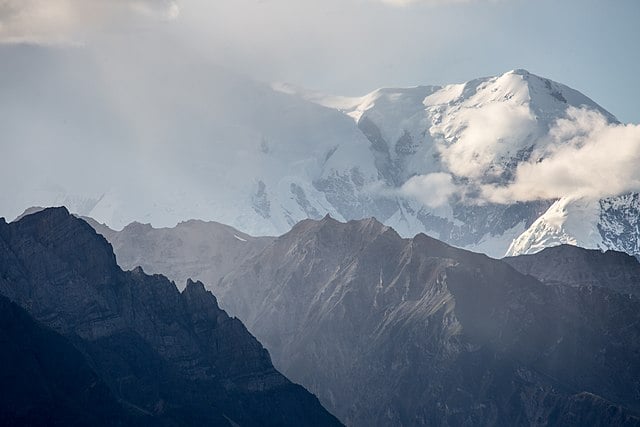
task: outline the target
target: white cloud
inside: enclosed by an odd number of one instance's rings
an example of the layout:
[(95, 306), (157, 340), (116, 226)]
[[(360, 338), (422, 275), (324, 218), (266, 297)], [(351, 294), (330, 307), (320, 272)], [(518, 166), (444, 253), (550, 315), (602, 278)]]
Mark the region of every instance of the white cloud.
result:
[[(451, 4), (468, 3), (476, 1), (483, 1), (481, 0), (375, 0), (392, 6), (405, 6), (421, 4), (424, 5), (438, 5)], [(494, 2), (498, 0), (484, 0)]]
[(502, 166), (507, 158), (511, 158), (530, 141), (536, 127), (536, 121), (528, 106), (504, 102), (485, 105), (481, 108), (471, 108), (463, 110), (456, 114), (456, 121), (462, 128), (453, 132), (460, 135), (454, 143), (439, 142), (439, 148), (445, 167), (456, 176), (478, 180), (485, 177), (499, 176), (503, 171)]
[(451, 175), (447, 173), (431, 173), (431, 174), (415, 176), (409, 179), (400, 189), (400, 193), (406, 196), (416, 199), (425, 205), (431, 208), (436, 208), (446, 205), (449, 199), (457, 190)]
[[(441, 148), (444, 172), (415, 176), (402, 186), (400, 194), (419, 200), (426, 206), (433, 208), (443, 205), (454, 194), (470, 203), (495, 203), (508, 204), (516, 202), (557, 199), (563, 197), (598, 199), (640, 191), (640, 125), (628, 124), (612, 124), (599, 112), (583, 108), (569, 107), (564, 118), (553, 123), (548, 134), (538, 138), (530, 138), (533, 118), (527, 109), (505, 106), (495, 106), (485, 111), (469, 110), (465, 129), (458, 141)], [(527, 160), (508, 167), (513, 168), (512, 177), (508, 183), (497, 184), (492, 175), (500, 172), (505, 159), (513, 159), (512, 155), (520, 148), (532, 145), (536, 147)]]
[(571, 107), (567, 112), (567, 117), (559, 120), (551, 130), (549, 136), (550, 142), (543, 151), (534, 154), (531, 159), (518, 165), (514, 180), (506, 186), (486, 185), (482, 187), (482, 196), (487, 200), (500, 203), (558, 198), (568, 196), (599, 198), (619, 195), (634, 191), (640, 191), (640, 125), (628, 124), (609, 124), (599, 112)]
[(81, 42), (83, 37), (92, 32), (99, 31), (115, 26), (126, 26), (141, 18), (161, 20), (176, 19), (180, 10), (177, 3), (172, 0), (0, 0), (0, 43), (18, 43), (22, 42), (44, 44), (72, 43)]

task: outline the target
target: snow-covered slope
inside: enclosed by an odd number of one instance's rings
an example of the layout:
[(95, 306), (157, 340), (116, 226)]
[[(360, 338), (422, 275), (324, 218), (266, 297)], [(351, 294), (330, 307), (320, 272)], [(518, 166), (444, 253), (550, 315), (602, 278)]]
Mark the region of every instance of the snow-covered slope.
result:
[(120, 68), (78, 49), (0, 47), (7, 79), (0, 79), (0, 128), (4, 129), (0, 147), (5, 154), (0, 179), (12, 184), (13, 191), (0, 194), (0, 215), (13, 218), (29, 206), (66, 205), (77, 214), (89, 216), (118, 230), (134, 220), (165, 228), (190, 219), (219, 221), (253, 235), (280, 235), (304, 218), (321, 218), (327, 213), (340, 221), (374, 216), (406, 237), (425, 232), (452, 244), (498, 256), (503, 256), (513, 241), (551, 207), (553, 201), (483, 203), (452, 189), (461, 184), (471, 188), (508, 182), (518, 164), (544, 152), (553, 139), (546, 137), (551, 127), (573, 107), (599, 112), (611, 123), (616, 119), (588, 98), (567, 87), (521, 70), (454, 85), (380, 89), (359, 98), (327, 96), (286, 85), (265, 85), (208, 63), (154, 62), (140, 55), (140, 61), (119, 61), (128, 67)]
[(578, 198), (566, 197), (557, 201), (510, 245), (507, 255), (511, 256), (536, 253), (547, 247), (558, 246), (562, 244), (569, 244), (589, 249), (614, 250), (625, 252), (634, 255), (640, 254), (640, 195), (634, 193), (625, 195), (597, 200), (585, 198)]
[(515, 239), (509, 248), (507, 255), (512, 256), (538, 252), (547, 247), (569, 244), (583, 247), (604, 249), (603, 241), (597, 228), (597, 223), (600, 211), (598, 201), (587, 199), (575, 199), (567, 197), (557, 201), (521, 235)]
[[(341, 111), (353, 119), (370, 142), (379, 174), (387, 187), (405, 189), (411, 177), (442, 173), (450, 174), (455, 180), (476, 185), (490, 184), (503, 185), (513, 177), (518, 164), (535, 156), (544, 157), (550, 145), (559, 142), (548, 135), (559, 119), (563, 119), (571, 107), (600, 113), (610, 123), (617, 123), (616, 118), (584, 95), (566, 86), (521, 70), (514, 70), (501, 75), (443, 87), (429, 86), (401, 89), (381, 89), (359, 98), (327, 97), (290, 87), (277, 86), (288, 93), (297, 93), (303, 98)], [(520, 241), (529, 239), (521, 233), (531, 233), (537, 218), (551, 207), (553, 200), (506, 203), (480, 203), (451, 196), (446, 205), (433, 208), (403, 200), (390, 217), (381, 219), (405, 235), (425, 231), (455, 245), (501, 257), (516, 238)], [(583, 238), (566, 233), (563, 238), (546, 235), (541, 246), (554, 242), (587, 241)]]
[[(361, 189), (365, 183), (377, 180), (368, 142), (350, 118), (337, 111), (273, 90), (269, 87), (209, 64), (187, 67), (182, 64), (153, 64), (131, 65), (131, 69), (114, 70), (77, 50), (66, 55), (52, 54), (47, 48), (34, 48), (26, 52), (5, 47), (0, 50), (7, 66), (2, 72), (15, 74), (9, 81), (22, 81), (22, 85), (12, 88), (0, 81), (0, 118), (3, 135), (0, 147), (10, 158), (4, 157), (0, 178), (12, 183), (13, 191), (0, 194), (1, 215), (12, 218), (31, 205), (67, 205), (77, 213), (90, 216), (115, 228), (121, 228), (132, 221), (149, 222), (156, 226), (170, 226), (187, 219), (214, 219), (257, 234), (281, 234), (302, 218), (320, 217), (328, 211), (337, 218), (369, 211), (363, 204), (369, 199)], [(336, 198), (343, 200), (352, 213), (335, 207)], [(156, 68), (157, 76), (147, 76), (143, 71)], [(106, 67), (110, 73), (95, 73), (97, 67)], [(326, 199), (334, 194), (334, 204)]]

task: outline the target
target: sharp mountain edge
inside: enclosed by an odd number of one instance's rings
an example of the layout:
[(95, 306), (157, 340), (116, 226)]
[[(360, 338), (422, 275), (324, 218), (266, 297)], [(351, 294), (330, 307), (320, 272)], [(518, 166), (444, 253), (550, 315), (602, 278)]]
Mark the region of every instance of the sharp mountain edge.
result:
[[(401, 188), (412, 176), (441, 172), (454, 173), (442, 157), (442, 149), (456, 145), (470, 124), (470, 114), (499, 117), (514, 111), (530, 116), (523, 130), (508, 129), (491, 136), (501, 141), (500, 152), (485, 166), (483, 181), (504, 182), (543, 142), (556, 121), (565, 117), (569, 108), (581, 108), (601, 114), (609, 123), (617, 123), (614, 116), (574, 89), (522, 70), (454, 85), (380, 89), (360, 98), (326, 96), (285, 85), (266, 86), (203, 63), (204, 77), (192, 69), (165, 67), (158, 71), (168, 81), (193, 81), (199, 84), (182, 86), (186, 92), (181, 98), (145, 86), (138, 73), (99, 75), (101, 84), (92, 84), (85, 76), (98, 76), (94, 72), (80, 73), (72, 81), (46, 49), (13, 52), (5, 73), (20, 73), (24, 86), (0, 88), (1, 92), (15, 94), (0, 122), (5, 132), (4, 144), (22, 141), (13, 163), (21, 168), (15, 191), (0, 195), (0, 206), (7, 216), (14, 216), (26, 206), (63, 204), (80, 215), (90, 216), (118, 230), (134, 220), (164, 227), (193, 218), (221, 221), (253, 235), (280, 235), (304, 218), (320, 219), (327, 213), (340, 221), (374, 216), (406, 237), (425, 232), (451, 244), (498, 257), (538, 251), (547, 246), (568, 243), (591, 248), (614, 249), (636, 254), (640, 251), (638, 236), (639, 200), (634, 194), (589, 203), (568, 198), (526, 203), (476, 205), (454, 198), (435, 208), (402, 193)], [(122, 104), (139, 105), (139, 92), (104, 93), (85, 89), (114, 86), (111, 77), (146, 94), (153, 107), (142, 116), (142, 105), (125, 118), (112, 107), (111, 96), (119, 96)], [(92, 70), (97, 65), (81, 55), (70, 58), (77, 70)], [(33, 169), (40, 164), (56, 164), (52, 180), (40, 181), (41, 171)], [(79, 165), (73, 158), (103, 158), (100, 164)], [(29, 121), (14, 113), (22, 108), (30, 110)], [(144, 177), (156, 170), (172, 171), (149, 179)], [(14, 181), (15, 173), (6, 167), (4, 179)], [(47, 133), (33, 135), (33, 122)], [(58, 101), (62, 96), (71, 100), (61, 110)], [(54, 150), (37, 149), (44, 139)]]

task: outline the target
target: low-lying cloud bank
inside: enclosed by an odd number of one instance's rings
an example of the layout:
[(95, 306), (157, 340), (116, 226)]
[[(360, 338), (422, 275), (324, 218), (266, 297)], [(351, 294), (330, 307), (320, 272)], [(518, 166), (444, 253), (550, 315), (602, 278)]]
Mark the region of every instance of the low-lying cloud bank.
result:
[[(519, 161), (507, 182), (499, 182), (492, 178), (507, 172), (509, 162), (521, 147), (516, 141), (530, 141), (534, 137), (532, 123), (535, 118), (523, 110), (496, 111), (469, 118), (467, 125), (459, 140), (451, 144), (440, 143), (439, 149), (443, 160), (444, 172), (413, 177), (403, 185), (400, 191), (403, 195), (417, 199), (427, 206), (436, 207), (444, 204), (454, 195), (468, 202), (477, 204), (492, 203), (508, 204), (518, 202), (556, 199), (567, 196), (598, 199), (640, 191), (640, 125), (611, 123), (601, 114), (592, 110), (570, 107), (565, 117), (556, 121), (546, 135), (533, 140), (534, 149), (523, 161)], [(512, 135), (507, 141), (503, 135)]]

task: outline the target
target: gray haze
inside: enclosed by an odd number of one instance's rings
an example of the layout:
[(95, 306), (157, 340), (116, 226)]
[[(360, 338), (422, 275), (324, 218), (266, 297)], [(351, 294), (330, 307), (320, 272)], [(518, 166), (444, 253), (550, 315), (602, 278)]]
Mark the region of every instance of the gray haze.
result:
[(149, 54), (159, 54), (169, 61), (179, 51), (191, 50), (196, 54), (266, 81), (285, 81), (331, 93), (354, 95), (368, 92), (376, 87), (450, 83), (503, 72), (513, 68), (524, 68), (574, 87), (595, 99), (624, 122), (640, 122), (640, 116), (633, 100), (640, 97), (640, 86), (636, 84), (636, 76), (640, 74), (640, 64), (633, 45), (640, 37), (637, 21), (640, 16), (640, 3), (633, 0), (606, 1), (602, 0), (415, 0), (193, 0), (46, 0), (2, 0), (0, 4), (0, 40), (6, 43), (19, 42), (82, 45), (108, 56), (111, 50), (126, 50), (133, 44), (144, 45)]

